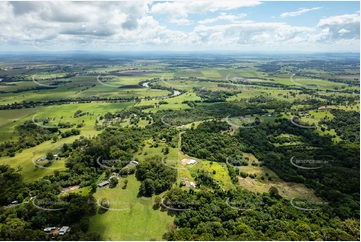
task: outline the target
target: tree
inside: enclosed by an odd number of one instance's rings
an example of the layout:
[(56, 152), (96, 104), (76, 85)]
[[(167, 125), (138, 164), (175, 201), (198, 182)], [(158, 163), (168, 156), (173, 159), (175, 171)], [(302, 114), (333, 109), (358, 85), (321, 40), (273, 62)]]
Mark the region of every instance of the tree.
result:
[(107, 208), (111, 207), (110, 206), (110, 205), (109, 201), (105, 198), (104, 197), (101, 201), (101, 206)]
[(17, 168), (17, 171), (15, 172), (19, 172), (22, 171), (23, 167), (19, 165)]
[(109, 187), (112, 188), (116, 187), (118, 183), (118, 179), (116, 177), (112, 177), (110, 178)]
[(142, 182), (139, 190), (140, 194), (144, 195), (145, 196), (149, 196), (149, 198), (153, 194), (155, 189), (153, 180), (149, 178), (146, 179)]
[(128, 183), (128, 179), (124, 179), (124, 184), (122, 188), (125, 189), (126, 189)]
[(58, 135), (54, 135), (53, 138), (52, 137), (54, 144), (58, 139)]
[(279, 195), (279, 192), (277, 188), (273, 186), (271, 188), (270, 186), (269, 193), (272, 197), (278, 198), (282, 197)]
[(158, 196), (156, 196), (154, 201), (154, 205), (157, 207), (159, 207), (161, 202), (161, 198)]
[(52, 161), (54, 158), (54, 156), (52, 152), (47, 152), (46, 157), (47, 160)]
[(89, 228), (89, 219), (85, 218), (81, 220), (79, 225), (81, 230), (84, 232), (87, 232)]
[(96, 183), (92, 183), (91, 187), (91, 191), (89, 192), (94, 193), (95, 193), (97, 189), (97, 184)]

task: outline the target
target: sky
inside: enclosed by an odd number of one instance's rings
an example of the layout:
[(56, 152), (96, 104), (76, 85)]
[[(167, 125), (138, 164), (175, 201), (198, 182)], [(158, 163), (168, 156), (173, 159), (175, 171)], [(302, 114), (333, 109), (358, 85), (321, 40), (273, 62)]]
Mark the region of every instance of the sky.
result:
[(0, 51), (59, 51), (80, 50), (103, 51), (221, 51), (302, 52), (360, 52), (360, 1), (277, 1), (234, 0), (230, 1), (178, 0), (180, 1), (117, 1), (105, 2), (87, 1), (73, 2), (67, 1), (45, 2), (31, 1), (21, 2), (17, 1), (11, 2), (0, 1)]

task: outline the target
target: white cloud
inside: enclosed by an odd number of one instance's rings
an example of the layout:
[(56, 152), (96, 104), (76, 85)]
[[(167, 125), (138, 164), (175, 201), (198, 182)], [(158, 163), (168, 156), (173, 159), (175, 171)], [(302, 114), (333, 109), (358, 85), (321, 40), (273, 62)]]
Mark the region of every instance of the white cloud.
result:
[(348, 33), (351, 31), (343, 28), (337, 32), (340, 33), (341, 35), (347, 33)]
[(229, 22), (233, 23), (240, 23), (239, 19), (241, 19), (247, 16), (247, 14), (241, 13), (243, 14), (235, 15), (229, 15), (225, 13), (221, 13), (221, 15), (215, 18), (206, 19), (198, 21), (199, 24), (206, 24), (211, 23), (221, 20), (231, 21)]
[(334, 39), (332, 40), (343, 39), (360, 39), (360, 16), (358, 12), (354, 14), (348, 14), (336, 16), (332, 16), (327, 18), (324, 18), (320, 20), (317, 26), (322, 29), (322, 36), (327, 36), (324, 38)]
[(181, 26), (190, 25), (194, 23), (194, 21), (184, 18), (179, 18), (181, 19), (170, 19), (169, 21), (170, 23), (174, 23), (178, 25), (179, 26)]
[(307, 12), (321, 9), (323, 7), (316, 7), (308, 9), (306, 8), (300, 8), (299, 11), (291, 12), (286, 12), (281, 14), (280, 16), (281, 18), (290, 17), (298, 16), (302, 14)]
[(236, 9), (242, 7), (246, 7), (255, 6), (261, 4), (261, 2), (256, 0), (243, 0), (241, 1), (181, 1), (157, 3), (151, 7), (150, 13), (156, 15), (166, 15), (172, 18), (179, 17), (186, 17), (190, 14), (203, 14), (207, 12), (214, 12), (220, 10), (229, 10)]
[[(112, 51), (117, 50), (148, 50), (157, 49), (161, 50), (242, 49), (268, 49), (272, 50), (289, 48), (300, 49), (310, 49), (317, 45), (316, 50), (324, 49), (358, 49), (360, 32), (359, 13), (341, 15), (321, 19), (315, 28), (296, 26), (280, 22), (259, 22), (242, 19), (247, 15), (240, 12), (230, 14), (226, 9), (235, 9), (245, 6), (253, 6), (260, 3), (255, 1), (249, 2), (239, 1), (225, 2), (196, 2), (166, 2), (150, 4), (146, 2), (34, 2), (0, 2), (0, 24), (1, 28), (0, 37), (0, 50), (7, 50), (11, 47), (17, 46), (24, 47), (30, 50), (40, 49), (45, 50), (84, 49), (93, 50), (100, 49)], [(168, 21), (179, 26), (195, 24), (194, 28), (169, 29), (165, 21), (155, 19), (152, 15), (160, 14), (161, 9), (172, 10), (166, 13)], [(199, 19), (204, 12), (218, 11), (216, 17), (202, 20), (195, 22), (193, 14)], [(181, 14), (172, 15), (173, 11)]]
[(307, 27), (295, 27), (282, 23), (260, 23), (249, 21), (243, 21), (245, 22), (234, 24), (224, 25), (206, 26), (202, 25), (195, 27), (193, 31), (190, 35), (199, 43), (203, 45), (209, 45), (214, 43), (214, 37), (217, 36), (218, 43), (217, 45), (231, 46), (242, 45), (250, 45), (258, 43), (262, 43), (266, 45), (284, 42), (297, 37), (306, 33), (311, 33), (316, 29)]

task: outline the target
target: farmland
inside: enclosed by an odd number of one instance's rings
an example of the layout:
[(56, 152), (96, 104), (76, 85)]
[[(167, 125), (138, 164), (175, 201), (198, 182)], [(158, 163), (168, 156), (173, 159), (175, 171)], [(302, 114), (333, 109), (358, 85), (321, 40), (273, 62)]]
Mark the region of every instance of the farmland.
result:
[[(203, 240), (222, 239), (220, 227), (235, 235), (242, 230), (262, 231), (264, 238), (280, 239), (266, 234), (271, 225), (263, 225), (266, 230), (253, 223), (266, 217), (273, 221), (284, 220), (297, 230), (301, 225), (293, 221), (319, 221), (320, 225), (331, 219), (337, 223), (358, 223), (359, 147), (359, 57), (352, 54), (339, 54), (333, 58), (323, 55), (264, 56), (256, 55), (207, 55), (193, 56), (159, 54), (134, 56), (120, 53), (110, 53), (86, 59), (76, 55), (69, 58), (51, 57), (45, 64), (38, 56), (24, 56), (20, 65), (11, 55), (0, 59), (0, 161), (10, 178), (21, 174), (21, 180), (6, 185), (2, 200), (4, 207), (14, 200), (29, 201), (33, 197), (69, 200), (80, 206), (70, 205), (61, 212), (48, 211), (52, 215), (40, 220), (29, 202), (7, 210), (22, 214), (21, 209), (28, 208), (32, 223), (39, 222), (35, 230), (48, 224), (69, 223), (82, 238), (97, 238), (105, 240)], [(299, 209), (290, 202), (294, 199), (329, 205), (322, 207), (311, 206)], [(319, 225), (315, 222), (310, 222), (315, 235), (313, 239), (321, 239)], [(302, 209), (314, 209), (318, 215), (303, 213)], [(227, 201), (242, 203), (232, 208)], [(110, 182), (104, 187), (97, 186), (102, 181)], [(8, 226), (3, 218), (0, 226)], [(328, 70), (321, 69), (327, 63)], [(63, 238), (71, 239), (71, 233)]]

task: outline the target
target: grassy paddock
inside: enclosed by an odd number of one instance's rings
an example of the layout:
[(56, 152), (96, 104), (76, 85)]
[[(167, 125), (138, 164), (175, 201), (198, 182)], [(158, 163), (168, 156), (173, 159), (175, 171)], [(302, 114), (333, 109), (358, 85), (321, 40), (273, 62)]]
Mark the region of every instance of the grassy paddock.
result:
[(174, 217), (168, 216), (167, 211), (155, 210), (152, 207), (154, 203), (154, 197), (148, 198), (137, 196), (139, 190), (140, 182), (136, 180), (135, 176), (131, 175), (126, 178), (129, 181), (126, 189), (122, 189), (123, 181), (121, 180), (116, 188), (98, 188), (94, 196), (97, 199), (107, 198), (110, 202), (110, 208), (117, 209), (126, 209), (124, 210), (109, 210), (104, 213), (98, 213), (94, 216), (90, 218), (90, 225), (89, 232), (96, 232), (101, 234), (101, 240), (148, 240), (153, 239), (158, 240), (162, 240), (162, 236), (166, 231), (167, 225), (173, 223)]

